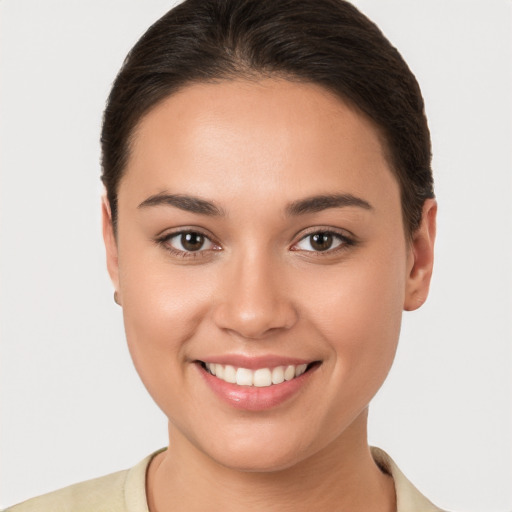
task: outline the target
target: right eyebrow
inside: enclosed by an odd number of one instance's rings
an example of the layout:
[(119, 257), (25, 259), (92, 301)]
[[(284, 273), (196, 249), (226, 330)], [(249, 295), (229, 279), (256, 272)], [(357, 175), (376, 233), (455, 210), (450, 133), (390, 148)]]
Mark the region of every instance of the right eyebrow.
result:
[(150, 196), (138, 205), (138, 208), (144, 208), (156, 206), (171, 206), (190, 212), (210, 216), (225, 216), (225, 212), (220, 207), (216, 206), (213, 202), (193, 196), (178, 194), (170, 194), (165, 192)]
[(293, 202), (286, 207), (286, 214), (294, 216), (313, 213), (332, 208), (356, 207), (372, 211), (373, 209), (370, 203), (363, 199), (350, 194), (324, 194), (326, 195), (321, 195), (309, 197)]

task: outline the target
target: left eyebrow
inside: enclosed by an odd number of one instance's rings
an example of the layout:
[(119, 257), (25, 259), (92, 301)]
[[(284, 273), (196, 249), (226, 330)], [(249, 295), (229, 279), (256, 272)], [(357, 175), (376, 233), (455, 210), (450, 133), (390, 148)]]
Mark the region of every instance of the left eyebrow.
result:
[(327, 195), (318, 195), (295, 201), (289, 204), (285, 210), (287, 215), (294, 216), (319, 212), (331, 208), (356, 207), (368, 210), (374, 210), (370, 203), (358, 197), (348, 194), (329, 194)]
[(177, 194), (160, 193), (151, 196), (138, 205), (138, 208), (144, 208), (163, 205), (175, 207), (185, 211), (210, 216), (224, 216), (225, 212), (219, 207), (212, 202), (196, 197), (187, 195)]

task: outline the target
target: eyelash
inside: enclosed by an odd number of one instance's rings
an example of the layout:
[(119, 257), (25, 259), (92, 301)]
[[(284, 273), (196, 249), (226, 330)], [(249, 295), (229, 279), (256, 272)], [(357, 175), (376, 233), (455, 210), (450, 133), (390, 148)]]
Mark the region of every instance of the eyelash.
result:
[[(193, 258), (204, 257), (206, 252), (215, 251), (219, 251), (220, 249), (219, 245), (211, 239), (211, 237), (200, 231), (195, 229), (183, 229), (176, 232), (165, 234), (154, 241), (172, 255), (181, 258)], [(171, 240), (187, 234), (198, 235), (202, 237), (216, 248), (208, 249), (200, 249), (196, 251), (185, 251), (177, 249), (170, 244)]]
[[(329, 228), (316, 227), (302, 236), (299, 241), (293, 244), (291, 250), (299, 252), (300, 251), (314, 257), (326, 257), (334, 255), (346, 250), (351, 247), (356, 245), (356, 240), (353, 238), (345, 234)], [(298, 244), (305, 240), (314, 236), (315, 235), (326, 235), (331, 236), (339, 241), (339, 243), (336, 247), (327, 249), (323, 251), (321, 251), (294, 249)]]
[[(157, 238), (155, 242), (174, 256), (182, 258), (192, 258), (205, 257), (207, 253), (211, 253), (211, 251), (220, 251), (221, 249), (219, 245), (211, 239), (211, 237), (198, 230), (190, 229), (185, 229), (175, 232), (169, 233)], [(305, 234), (295, 243), (291, 247), (292, 251), (302, 252), (319, 257), (337, 254), (342, 251), (346, 250), (350, 247), (356, 245), (356, 241), (352, 238), (346, 235), (336, 231), (331, 228), (317, 228)], [(213, 248), (204, 249), (200, 249), (196, 251), (184, 251), (176, 248), (169, 244), (172, 239), (188, 234), (193, 235), (199, 235), (212, 244)], [(319, 251), (297, 249), (293, 248), (303, 241), (315, 235), (330, 235), (340, 242), (335, 248), (329, 248), (324, 251)]]

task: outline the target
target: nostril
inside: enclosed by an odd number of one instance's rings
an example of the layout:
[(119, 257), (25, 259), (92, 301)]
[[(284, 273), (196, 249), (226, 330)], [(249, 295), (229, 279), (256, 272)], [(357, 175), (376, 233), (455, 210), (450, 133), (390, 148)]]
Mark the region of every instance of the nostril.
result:
[(297, 322), (298, 316), (291, 304), (285, 301), (277, 302), (270, 297), (265, 298), (249, 297), (239, 297), (236, 301), (234, 297), (229, 300), (217, 305), (213, 317), (214, 321), (219, 328), (235, 333), (247, 339), (261, 339), (275, 333), (280, 330), (288, 330)]

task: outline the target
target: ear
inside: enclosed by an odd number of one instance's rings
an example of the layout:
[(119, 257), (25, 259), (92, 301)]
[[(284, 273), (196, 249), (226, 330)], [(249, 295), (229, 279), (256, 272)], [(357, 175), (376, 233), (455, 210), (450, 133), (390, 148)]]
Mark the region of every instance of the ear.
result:
[(411, 311), (420, 307), (427, 299), (432, 274), (434, 255), (434, 246), (436, 231), (436, 224), (437, 204), (435, 199), (427, 199), (424, 204), (422, 212), (422, 220), (420, 225), (414, 234), (410, 243), (408, 259), (408, 271), (404, 304), (404, 310)]
[(106, 257), (107, 269), (116, 292), (119, 293), (119, 274), (118, 255), (117, 244), (113, 228), (111, 211), (109, 202), (105, 194), (102, 198), (102, 228), (103, 236), (106, 252)]

